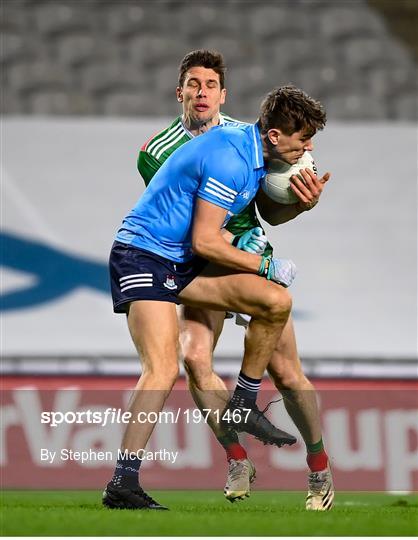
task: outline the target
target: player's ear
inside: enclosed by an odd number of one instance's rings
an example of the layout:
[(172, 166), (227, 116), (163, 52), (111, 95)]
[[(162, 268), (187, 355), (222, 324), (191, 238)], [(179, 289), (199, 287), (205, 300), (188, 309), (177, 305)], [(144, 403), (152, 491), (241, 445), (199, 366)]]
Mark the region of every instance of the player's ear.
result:
[(177, 101), (180, 103), (184, 102), (183, 101), (183, 93), (181, 88), (179, 87), (177, 87), (176, 90)]
[(269, 129), (267, 133), (268, 140), (270, 141), (272, 145), (276, 146), (277, 145), (281, 135), (282, 134), (280, 130), (276, 128), (271, 128), (273, 129)]
[(222, 105), (224, 104), (226, 100), (226, 96), (227, 92), (225, 88), (224, 87), (221, 91), (220, 104)]

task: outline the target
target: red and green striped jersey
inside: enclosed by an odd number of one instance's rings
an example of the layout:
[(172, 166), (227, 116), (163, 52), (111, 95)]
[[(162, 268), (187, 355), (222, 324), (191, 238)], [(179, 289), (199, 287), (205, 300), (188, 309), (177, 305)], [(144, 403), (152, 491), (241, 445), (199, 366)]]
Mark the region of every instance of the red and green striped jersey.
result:
[[(185, 127), (180, 116), (174, 120), (172, 124), (149, 139), (140, 149), (137, 162), (138, 170), (147, 186), (157, 171), (165, 161), (175, 150), (194, 137)], [(254, 199), (245, 209), (243, 212), (232, 217), (229, 221), (226, 228), (234, 235), (240, 235), (254, 227), (261, 226), (257, 217), (255, 207)], [(236, 123), (237, 121), (226, 115), (221, 112), (221, 123)], [(269, 243), (264, 254), (268, 255), (272, 253), (272, 248)]]

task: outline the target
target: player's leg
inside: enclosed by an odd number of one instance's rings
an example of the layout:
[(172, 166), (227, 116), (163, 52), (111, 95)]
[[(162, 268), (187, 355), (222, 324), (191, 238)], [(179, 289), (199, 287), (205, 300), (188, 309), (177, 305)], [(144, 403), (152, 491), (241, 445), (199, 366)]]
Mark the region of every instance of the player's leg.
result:
[(142, 301), (131, 302), (127, 318), (129, 331), (141, 361), (142, 373), (130, 401), (129, 410), (133, 418), (137, 418), (138, 413), (142, 413), (140, 429), (137, 424), (128, 424), (122, 443), (122, 447), (131, 451), (144, 448), (156, 424), (142, 421), (142, 417), (147, 417), (149, 412), (160, 412), (178, 376), (179, 371), (178, 364), (179, 351), (178, 340), (178, 324), (175, 304), (169, 302), (149, 301)]
[(302, 436), (307, 447), (307, 462), (311, 472), (308, 479), (309, 489), (307, 500), (307, 509), (323, 510), (331, 508), (334, 495), (331, 475), (328, 462), (328, 458), (323, 445), (319, 410), (315, 388), (305, 375), (298, 355), (295, 334), (291, 315), (278, 341), (267, 369), (275, 385), (283, 396), (286, 409)]
[(304, 374), (298, 354), (292, 318), (290, 316), (281, 336), (276, 345), (267, 369), (273, 382), (283, 395), (285, 407), (298, 429), (308, 447), (317, 443), (321, 438), (321, 428), (319, 411), (314, 387)]
[[(263, 374), (289, 315), (291, 307), (291, 298), (288, 292), (281, 286), (252, 274), (227, 273), (225, 269), (212, 266), (196, 278), (179, 294), (179, 298), (184, 304), (212, 309), (227, 310), (248, 313), (252, 318), (246, 335), (244, 356), (237, 386), (228, 406), (228, 414), (223, 415), (236, 429), (251, 433), (264, 442), (278, 445), (295, 443), (294, 437), (273, 427), (257, 408), (255, 402)], [(231, 411), (237, 412), (234, 416)]]
[[(229, 399), (229, 393), (223, 381), (213, 370), (212, 354), (222, 330), (225, 316), (224, 312), (199, 309), (186, 306), (182, 306), (180, 325), (180, 341), (184, 364), (188, 377), (189, 387), (195, 402), (199, 407), (211, 410), (223, 409)], [(226, 433), (224, 429), (217, 421), (215, 415), (209, 414), (208, 422), (217, 439)]]
[[(196, 404), (201, 410), (210, 411), (223, 410), (229, 400), (229, 393), (223, 381), (213, 370), (213, 352), (222, 330), (226, 313), (189, 307), (184, 305), (180, 322), (180, 340), (185, 367), (188, 375), (189, 388)], [(255, 468), (248, 458), (246, 451), (239, 442), (237, 431), (231, 429), (227, 429), (219, 422), (215, 415), (211, 413), (208, 417), (208, 422), (218, 441), (225, 449), (228, 462), (228, 473), (224, 493), (227, 499), (231, 501), (249, 496), (251, 483), (255, 477)]]
[(165, 509), (139, 488), (138, 476), (142, 460), (138, 451), (145, 448), (155, 425), (149, 413), (159, 413), (162, 409), (165, 401), (178, 375), (178, 325), (175, 304), (168, 302), (141, 300), (132, 302), (129, 306), (127, 315), (129, 329), (142, 363), (142, 373), (131, 398), (128, 410), (131, 414), (131, 422), (127, 424), (119, 453), (114, 475), (103, 495), (103, 503), (110, 508), (134, 508)]

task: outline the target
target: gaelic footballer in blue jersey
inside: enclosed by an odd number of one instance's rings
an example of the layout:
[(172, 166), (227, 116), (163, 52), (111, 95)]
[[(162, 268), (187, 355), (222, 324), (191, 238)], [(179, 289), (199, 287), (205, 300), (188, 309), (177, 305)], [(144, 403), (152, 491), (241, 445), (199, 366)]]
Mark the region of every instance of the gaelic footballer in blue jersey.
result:
[[(130, 408), (134, 418), (140, 412), (160, 412), (178, 374), (178, 324), (174, 301), (161, 298), (157, 289), (153, 294), (156, 278), (155, 264), (160, 264), (159, 276), (167, 263), (171, 266), (165, 282), (171, 286), (177, 285), (176, 298), (178, 302), (197, 307), (246, 313), (251, 316), (238, 385), (221, 418), (237, 430), (250, 433), (264, 442), (279, 446), (295, 443), (294, 437), (274, 427), (257, 408), (256, 399), (261, 379), (290, 313), (291, 299), (287, 289), (294, 277), (295, 266), (289, 261), (245, 252), (230, 244), (224, 237), (222, 226), (228, 221), (228, 213), (240, 212), (255, 197), (268, 160), (278, 158), (291, 162), (312, 146), (311, 138), (325, 125), (325, 114), (321, 105), (296, 87), (284, 87), (273, 90), (263, 103), (259, 123), (238, 128), (218, 127), (180, 147), (158, 171), (143, 196), (125, 219), (116, 240), (127, 247), (123, 255), (114, 251), (111, 255), (112, 281), (130, 293), (124, 305), (132, 338), (137, 349), (141, 354), (143, 373), (137, 384)], [(141, 463), (134, 460), (128, 463), (118, 463), (112, 480), (105, 495), (104, 505), (131, 507), (141, 488), (131, 480)], [(122, 449), (133, 453), (140, 448), (145, 448), (154, 424), (128, 424), (122, 443)], [(308, 168), (303, 174), (304, 181), (294, 187), (301, 193), (300, 200), (310, 206), (315, 204), (329, 175), (319, 179)], [(202, 266), (202, 258), (208, 265), (187, 284), (176, 281), (177, 264), (188, 276)], [(158, 256), (164, 260), (151, 262), (149, 258)], [(120, 491), (115, 504), (115, 489)], [(137, 508), (143, 508), (143, 503), (138, 500)], [(123, 284), (130, 280), (129, 290)]]
[(231, 216), (241, 212), (257, 194), (261, 178), (265, 175), (262, 144), (259, 129), (256, 125), (241, 125), (235, 128), (222, 126), (216, 127), (179, 148), (160, 168), (136, 205), (124, 220), (121, 228), (116, 237), (117, 241), (149, 251), (176, 262), (186, 262), (193, 258), (192, 241), (192, 228), (196, 199), (207, 202), (226, 211), (220, 228), (224, 227)]

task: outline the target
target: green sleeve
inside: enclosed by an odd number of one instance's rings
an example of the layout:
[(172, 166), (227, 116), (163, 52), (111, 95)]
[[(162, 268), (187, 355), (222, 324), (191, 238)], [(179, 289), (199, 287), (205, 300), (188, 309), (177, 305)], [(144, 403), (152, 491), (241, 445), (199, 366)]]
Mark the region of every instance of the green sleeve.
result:
[(161, 167), (162, 163), (145, 151), (141, 149), (138, 156), (137, 164), (137, 168), (142, 177), (144, 181), (146, 186), (147, 186), (157, 171)]

